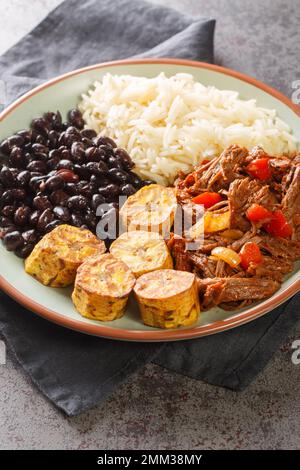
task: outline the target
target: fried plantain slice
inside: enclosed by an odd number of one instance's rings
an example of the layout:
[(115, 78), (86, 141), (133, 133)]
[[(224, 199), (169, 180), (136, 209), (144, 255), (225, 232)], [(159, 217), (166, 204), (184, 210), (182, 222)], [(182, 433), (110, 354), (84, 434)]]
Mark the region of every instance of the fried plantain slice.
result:
[(103, 254), (106, 250), (104, 242), (100, 240), (88, 230), (79, 228), (65, 224), (57, 227), (49, 233), (44, 236), (37, 244), (30, 255), (25, 261), (25, 271), (34, 277), (40, 282), (45, 285), (53, 287), (64, 287), (73, 283), (75, 279), (77, 268), (90, 256), (99, 255)]

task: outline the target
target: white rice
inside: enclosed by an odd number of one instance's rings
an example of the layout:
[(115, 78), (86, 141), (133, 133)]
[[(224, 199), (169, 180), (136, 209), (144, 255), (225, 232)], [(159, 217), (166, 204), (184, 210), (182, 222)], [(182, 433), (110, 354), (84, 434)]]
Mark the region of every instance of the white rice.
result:
[(188, 172), (194, 165), (202, 160), (214, 157), (231, 144), (237, 144), (250, 148), (259, 144), (269, 153), (273, 155), (296, 151), (296, 140), (287, 124), (278, 117), (275, 110), (258, 107), (255, 98), (247, 101), (240, 99), (238, 92), (218, 89), (212, 86), (207, 87), (195, 81), (191, 74), (177, 74), (169, 78), (163, 73), (154, 78), (106, 74), (101, 81), (96, 81), (91, 89), (83, 95), (79, 107), (89, 128), (114, 139), (119, 147), (123, 147), (128, 151), (136, 165), (135, 171), (143, 177), (164, 184), (172, 183), (179, 171)]

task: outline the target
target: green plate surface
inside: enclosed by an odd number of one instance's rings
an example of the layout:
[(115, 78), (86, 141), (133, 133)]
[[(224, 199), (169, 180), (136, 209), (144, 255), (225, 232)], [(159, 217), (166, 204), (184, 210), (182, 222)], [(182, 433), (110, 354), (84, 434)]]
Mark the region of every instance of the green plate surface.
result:
[[(0, 248), (1, 257), (0, 270), (2, 286), (11, 295), (37, 313), (63, 325), (81, 331), (101, 336), (107, 336), (119, 339), (145, 341), (172, 340), (190, 338), (213, 333), (233, 327), (251, 320), (269, 311), (299, 289), (299, 264), (295, 267), (295, 271), (286, 278), (279, 292), (274, 295), (272, 299), (263, 302), (253, 308), (231, 312), (227, 312), (217, 308), (201, 314), (198, 324), (194, 328), (166, 331), (144, 326), (139, 317), (138, 310), (133, 299), (130, 300), (126, 314), (123, 318), (113, 322), (103, 323), (82, 318), (75, 310), (70, 298), (71, 289), (56, 289), (45, 287), (24, 272), (22, 260), (5, 250), (1, 243)], [(13, 133), (29, 126), (31, 119), (40, 115), (49, 110), (60, 110), (63, 115), (71, 108), (77, 105), (81, 94), (87, 90), (95, 80), (99, 80), (107, 72), (115, 74), (128, 74), (152, 77), (163, 71), (169, 76), (181, 72), (191, 73), (196, 79), (207, 85), (213, 85), (221, 89), (229, 89), (238, 91), (243, 99), (255, 98), (259, 105), (277, 110), (279, 116), (290, 125), (296, 137), (300, 142), (300, 117), (284, 102), (255, 85), (229, 74), (221, 69), (205, 68), (205, 66), (183, 63), (166, 63), (157, 61), (157, 63), (136, 63), (110, 64), (89, 69), (68, 76), (34, 92), (7, 112), (5, 110), (0, 119), (0, 140)]]

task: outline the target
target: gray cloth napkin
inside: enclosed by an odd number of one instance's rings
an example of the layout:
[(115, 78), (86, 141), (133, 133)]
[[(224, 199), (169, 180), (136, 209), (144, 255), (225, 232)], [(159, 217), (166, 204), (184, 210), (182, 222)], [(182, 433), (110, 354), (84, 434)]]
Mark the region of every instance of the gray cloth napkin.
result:
[[(197, 340), (162, 344), (126, 343), (92, 337), (64, 329), (38, 317), (16, 303), (5, 294), (1, 292), (0, 317), (0, 330), (18, 360), (40, 390), (57, 406), (69, 415), (76, 415), (102, 401), (126, 378), (151, 360), (164, 367), (198, 379), (237, 390), (244, 388), (264, 366), (287, 335), (289, 330), (300, 317), (300, 298), (294, 298), (284, 305), (254, 322), (231, 331)], [(79, 1), (68, 0), (51, 13), (43, 22), (19, 43), (0, 58), (0, 77), (7, 82), (7, 103), (45, 79), (82, 66), (104, 61), (132, 56), (153, 57), (179, 57), (213, 62), (213, 44), (214, 20), (184, 16), (170, 9), (132, 0), (100, 0)]]

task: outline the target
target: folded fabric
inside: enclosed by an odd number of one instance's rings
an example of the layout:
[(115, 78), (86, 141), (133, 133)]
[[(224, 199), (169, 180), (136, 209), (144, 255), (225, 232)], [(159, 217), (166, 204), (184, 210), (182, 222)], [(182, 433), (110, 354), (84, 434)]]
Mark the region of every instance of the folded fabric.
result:
[[(213, 44), (214, 20), (188, 17), (180, 14), (173, 10), (134, 0), (118, 0), (86, 1), (68, 0), (62, 4), (28, 35), (0, 58), (0, 76), (6, 85), (6, 104), (42, 81), (62, 73), (90, 64), (137, 55), (185, 57), (213, 62)], [(103, 400), (123, 380), (154, 357), (165, 346), (161, 344), (124, 343), (87, 336), (61, 328), (35, 316), (2, 293), (0, 311), (0, 330), (20, 363), (43, 393), (68, 414), (75, 415)]]

